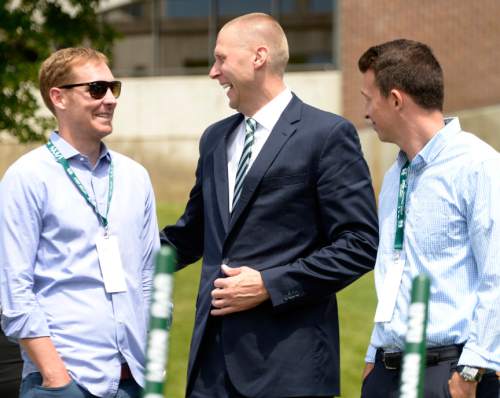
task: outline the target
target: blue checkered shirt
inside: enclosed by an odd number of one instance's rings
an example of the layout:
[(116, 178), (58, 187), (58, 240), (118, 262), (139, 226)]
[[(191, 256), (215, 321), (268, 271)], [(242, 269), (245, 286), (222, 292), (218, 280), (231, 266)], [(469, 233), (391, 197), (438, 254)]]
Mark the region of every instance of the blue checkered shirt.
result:
[[(427, 347), (455, 344), (466, 344), (458, 363), (500, 371), (500, 158), (499, 153), (472, 134), (462, 131), (458, 118), (445, 119), (446, 126), (437, 133), (411, 162), (409, 166), (405, 232), (402, 255), (404, 259), (404, 270), (391, 322), (376, 322), (366, 357), (366, 362), (374, 362), (376, 348), (403, 350), (404, 345), (412, 279), (422, 272), (431, 278)], [(400, 171), (407, 158), (401, 151), (399, 156), (385, 176), (379, 199), (380, 242), (375, 271), (375, 282), (378, 294), (383, 291), (384, 277), (394, 264), (393, 260), (397, 202)]]

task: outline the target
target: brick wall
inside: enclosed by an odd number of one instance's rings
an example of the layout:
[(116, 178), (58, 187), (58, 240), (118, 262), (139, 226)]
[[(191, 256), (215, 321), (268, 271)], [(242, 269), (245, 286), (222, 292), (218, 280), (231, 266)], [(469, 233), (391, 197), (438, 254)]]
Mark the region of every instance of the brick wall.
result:
[(404, 0), (342, 0), (340, 4), (341, 30), (341, 68), (343, 72), (343, 114), (354, 122), (360, 127), (364, 126), (363, 117), (363, 101), (360, 94), (361, 76), (357, 67), (357, 62), (361, 54), (372, 45), (398, 38), (408, 38), (424, 42), (432, 48), (444, 71), (445, 79), (445, 112), (450, 113), (459, 110), (486, 106), (500, 103), (500, 0), (420, 0), (416, 1)]

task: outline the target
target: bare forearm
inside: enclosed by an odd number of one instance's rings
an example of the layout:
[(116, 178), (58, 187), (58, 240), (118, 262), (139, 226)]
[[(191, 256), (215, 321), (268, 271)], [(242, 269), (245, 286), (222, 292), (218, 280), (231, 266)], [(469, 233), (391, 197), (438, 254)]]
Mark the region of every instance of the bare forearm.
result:
[(43, 378), (43, 385), (46, 387), (57, 387), (62, 386), (70, 382), (71, 379), (68, 373), (64, 363), (61, 358), (51, 340), (50, 337), (39, 337), (35, 338), (20, 339), (20, 343), (30, 358), (39, 370)]

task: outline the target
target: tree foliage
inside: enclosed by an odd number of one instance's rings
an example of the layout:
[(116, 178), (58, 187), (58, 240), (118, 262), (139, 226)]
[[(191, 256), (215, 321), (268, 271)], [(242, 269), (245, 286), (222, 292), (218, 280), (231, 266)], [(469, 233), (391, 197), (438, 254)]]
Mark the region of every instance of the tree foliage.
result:
[(14, 136), (21, 142), (39, 141), (44, 140), (48, 130), (53, 127), (53, 119), (39, 115), (39, 105), (35, 94), (38, 87), (38, 72), (41, 62), (57, 49), (80, 45), (91, 46), (109, 55), (115, 33), (112, 28), (101, 21), (97, 11), (100, 0), (0, 0), (0, 130)]

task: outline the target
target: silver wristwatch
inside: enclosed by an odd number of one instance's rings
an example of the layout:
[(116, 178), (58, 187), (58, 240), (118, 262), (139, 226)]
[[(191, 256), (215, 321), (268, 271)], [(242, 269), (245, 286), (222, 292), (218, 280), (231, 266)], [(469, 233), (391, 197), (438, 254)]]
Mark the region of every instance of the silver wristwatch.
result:
[(479, 368), (474, 367), (465, 365), (466, 366), (459, 366), (458, 365), (457, 370), (459, 374), (463, 379), (464, 380), (468, 382), (480, 382), (482, 377), (482, 373)]

